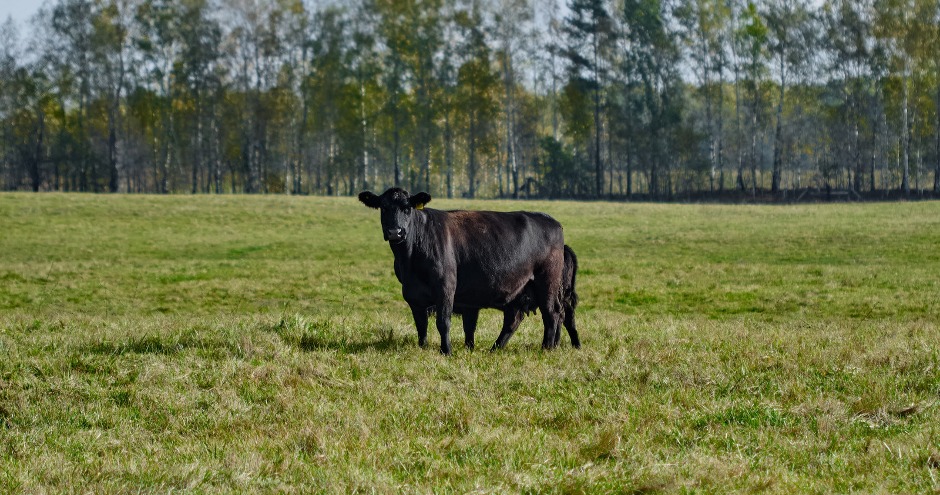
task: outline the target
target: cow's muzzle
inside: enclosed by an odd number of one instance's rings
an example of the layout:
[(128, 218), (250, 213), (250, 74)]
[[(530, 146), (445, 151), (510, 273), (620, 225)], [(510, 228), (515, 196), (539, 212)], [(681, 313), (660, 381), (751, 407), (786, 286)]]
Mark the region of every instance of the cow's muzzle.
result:
[(387, 229), (385, 233), (385, 239), (390, 242), (397, 243), (402, 242), (405, 238), (405, 233), (404, 229), (400, 228), (394, 228), (392, 229)]

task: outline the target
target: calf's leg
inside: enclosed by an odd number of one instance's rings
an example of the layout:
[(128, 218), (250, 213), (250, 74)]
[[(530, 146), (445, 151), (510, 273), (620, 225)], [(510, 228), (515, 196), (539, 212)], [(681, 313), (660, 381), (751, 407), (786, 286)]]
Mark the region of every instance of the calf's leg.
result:
[(544, 330), (542, 348), (547, 350), (554, 348), (557, 344), (556, 334), (560, 331), (561, 322), (564, 317), (564, 310), (561, 298), (562, 280), (561, 281), (564, 263), (563, 258), (563, 250), (559, 249), (547, 260), (533, 282), (539, 308), (542, 315)]
[[(572, 347), (576, 348), (580, 348), (580, 343), (574, 320), (574, 308), (569, 306), (568, 304), (564, 304), (564, 309), (563, 324), (568, 333), (571, 340)], [(560, 328), (555, 335), (554, 343), (556, 347), (560, 342), (561, 335)]]
[(501, 332), (490, 351), (494, 351), (505, 347), (509, 340), (520, 324), (524, 315), (522, 311), (516, 308), (507, 308), (504, 312), (504, 322)]
[(574, 308), (565, 308), (564, 325), (570, 337), (572, 347), (578, 349), (581, 347), (577, 330), (576, 329), (574, 315)]

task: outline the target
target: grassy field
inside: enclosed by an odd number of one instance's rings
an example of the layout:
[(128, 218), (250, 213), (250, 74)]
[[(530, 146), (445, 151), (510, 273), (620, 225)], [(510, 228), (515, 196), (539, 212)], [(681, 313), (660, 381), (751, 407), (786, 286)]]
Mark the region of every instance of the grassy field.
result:
[[(532, 203), (433, 201), (431, 208), (538, 209), (559, 218), (579, 259), (579, 326), (584, 348), (541, 351), (541, 319), (531, 316), (502, 353), (463, 350), (457, 321), (454, 356), (439, 356), (435, 331), (428, 350), (420, 349), (379, 228), (379, 215), (351, 198), (132, 196), (4, 194), (0, 196), (0, 493), (257, 492), (593, 492), (940, 493), (940, 203), (776, 206), (722, 206), (541, 202)], [(498, 336), (500, 314), (485, 310), (477, 335), (478, 348), (486, 348)]]

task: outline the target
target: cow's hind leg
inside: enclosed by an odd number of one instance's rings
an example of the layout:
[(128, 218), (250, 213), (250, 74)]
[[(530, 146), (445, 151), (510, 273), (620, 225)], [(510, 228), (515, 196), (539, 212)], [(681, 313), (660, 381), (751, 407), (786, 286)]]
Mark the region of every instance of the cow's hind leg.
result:
[(554, 304), (550, 297), (544, 306), (540, 305), (540, 310), (542, 314), (544, 331), (543, 337), (542, 348), (546, 350), (553, 349), (557, 344), (556, 336), (560, 330), (561, 316), (557, 308), (552, 308), (558, 304)]
[(509, 340), (520, 324), (524, 316), (523, 311), (515, 307), (511, 307), (504, 310), (504, 322), (501, 332), (491, 350), (494, 351), (505, 347)]
[(411, 309), (417, 331), (419, 346), (423, 348), (427, 346), (427, 339), (428, 315), (429, 313), (428, 308), (413, 304), (409, 304)]
[(463, 327), (465, 339), (465, 347), (472, 350), (475, 346), (475, 330), (478, 322), (479, 310), (475, 309), (467, 309), (462, 312)]
[(559, 329), (554, 333), (553, 346), (553, 347), (557, 347), (560, 343), (561, 334), (561, 330), (559, 326)]

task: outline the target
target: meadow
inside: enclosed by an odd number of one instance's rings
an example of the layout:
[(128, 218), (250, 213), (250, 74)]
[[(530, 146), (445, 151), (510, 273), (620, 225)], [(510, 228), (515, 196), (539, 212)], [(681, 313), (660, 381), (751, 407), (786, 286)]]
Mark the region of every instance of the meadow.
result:
[(435, 200), (428, 207), (545, 211), (560, 220), (580, 262), (578, 321), (583, 347), (541, 351), (541, 318), (531, 315), (502, 352), (485, 351), (499, 333), (500, 313), (482, 312), (475, 351), (462, 349), (459, 318), (454, 323), (454, 355), (441, 357), (433, 329), (428, 349), (420, 349), (375, 213), (352, 198), (261, 196), (98, 196), (74, 194), (0, 194), (0, 493), (310, 493), (314, 492), (751, 493), (940, 493), (940, 202), (771, 206)]

